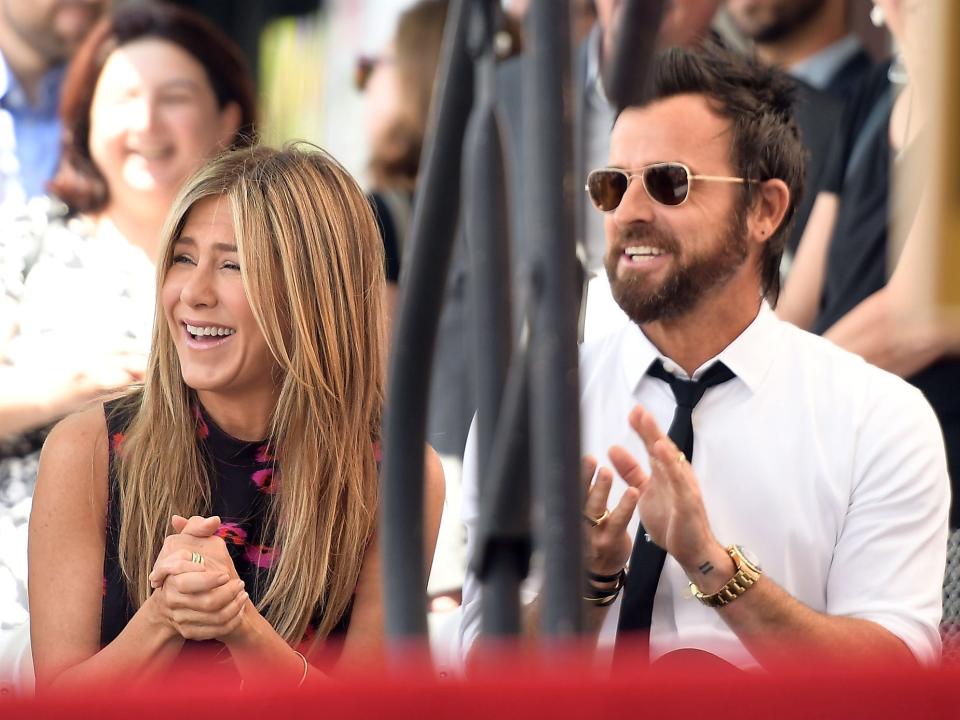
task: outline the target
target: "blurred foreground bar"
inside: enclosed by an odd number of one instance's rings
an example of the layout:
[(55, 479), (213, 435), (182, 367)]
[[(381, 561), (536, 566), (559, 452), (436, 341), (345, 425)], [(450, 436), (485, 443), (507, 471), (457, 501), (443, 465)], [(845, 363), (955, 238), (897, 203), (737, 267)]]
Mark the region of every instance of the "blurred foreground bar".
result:
[(935, 186), (934, 230), (933, 285), (937, 313), (949, 318), (960, 327), (960, 4), (954, 0), (930, 0), (934, 6), (936, 49), (933, 96), (935, 104), (934, 134)]
[(119, 681), (96, 692), (54, 695), (35, 700), (0, 700), (0, 716), (6, 720), (90, 717), (99, 720), (167, 720), (173, 715), (200, 711), (220, 717), (314, 717), (322, 713), (323, 717), (440, 720), (562, 718), (665, 718), (722, 716), (792, 720), (831, 718), (851, 720), (955, 719), (960, 713), (960, 667), (932, 670), (913, 667), (865, 667), (862, 659), (826, 667), (820, 658), (798, 658), (792, 670), (779, 673), (743, 672), (727, 668), (704, 672), (702, 667), (681, 664), (602, 681), (596, 679), (596, 671), (586, 660), (560, 656), (550, 672), (522, 662), (518, 653), (504, 656), (497, 670), (464, 682), (437, 681), (415, 673), (402, 679), (374, 673), (333, 682), (319, 691), (289, 689), (289, 681), (269, 685), (270, 691), (218, 689), (208, 683), (210, 666), (182, 668), (178, 684), (168, 680), (131, 691)]

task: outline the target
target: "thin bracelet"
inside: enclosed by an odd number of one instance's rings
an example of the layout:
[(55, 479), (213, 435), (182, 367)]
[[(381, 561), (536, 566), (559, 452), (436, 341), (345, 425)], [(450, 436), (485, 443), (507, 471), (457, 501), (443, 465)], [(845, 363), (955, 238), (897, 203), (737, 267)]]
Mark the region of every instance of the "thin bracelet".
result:
[(592, 580), (606, 582), (611, 582), (616, 581), (616, 585), (612, 588), (597, 588), (588, 581), (583, 599), (596, 606), (605, 607), (613, 603), (619, 595), (625, 583), (626, 575), (626, 571), (623, 567), (619, 572), (611, 576), (600, 575), (592, 572), (588, 572), (588, 577)]
[(614, 574), (610, 575), (601, 575), (588, 570), (587, 574), (589, 579), (594, 582), (607, 583), (613, 582), (621, 580), (621, 576), (625, 574), (625, 568), (622, 568)]
[(298, 684), (297, 687), (302, 687), (305, 681), (307, 674), (309, 665), (307, 660), (305, 656), (297, 650), (293, 650), (300, 658), (303, 663), (303, 672)]

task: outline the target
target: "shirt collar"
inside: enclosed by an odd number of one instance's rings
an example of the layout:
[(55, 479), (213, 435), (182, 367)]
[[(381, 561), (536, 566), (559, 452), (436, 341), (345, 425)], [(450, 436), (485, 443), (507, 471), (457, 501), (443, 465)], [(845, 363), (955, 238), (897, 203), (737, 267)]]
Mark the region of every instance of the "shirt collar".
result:
[(861, 49), (861, 44), (855, 35), (850, 34), (821, 50), (809, 57), (794, 64), (788, 68), (789, 74), (820, 90), (825, 89), (843, 65)]
[[(768, 304), (764, 300), (756, 317), (746, 329), (716, 356), (703, 363), (693, 374), (693, 379), (697, 378), (716, 361), (721, 361), (744, 383), (751, 392), (755, 392), (765, 378), (774, 358), (781, 329), (780, 322)], [(631, 322), (625, 327), (621, 352), (621, 359), (629, 387), (635, 390), (646, 376), (646, 372), (654, 361), (660, 357), (667, 370), (685, 378), (686, 376), (676, 363), (662, 354), (646, 336), (637, 324)]]
[(0, 54), (0, 101), (2, 101), (6, 95), (10, 86), (10, 71), (1, 51)]
[[(40, 82), (38, 102), (36, 106), (31, 109), (44, 115), (57, 116), (61, 86), (65, 73), (65, 65), (61, 64), (53, 67), (45, 73)], [(18, 109), (31, 107), (19, 82), (0, 52), (0, 106), (9, 109)]]
[(600, 69), (600, 58), (602, 34), (599, 23), (595, 23), (586, 40), (586, 64), (585, 87), (589, 92), (600, 100), (604, 106), (610, 106), (609, 100), (606, 94)]

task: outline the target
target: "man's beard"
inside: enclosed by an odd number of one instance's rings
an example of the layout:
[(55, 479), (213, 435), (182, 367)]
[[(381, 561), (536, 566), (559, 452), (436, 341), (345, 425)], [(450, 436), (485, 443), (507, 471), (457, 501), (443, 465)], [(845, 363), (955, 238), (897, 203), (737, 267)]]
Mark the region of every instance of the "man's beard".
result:
[[(604, 261), (614, 298), (630, 319), (638, 324), (675, 319), (691, 311), (711, 291), (727, 282), (745, 262), (748, 253), (746, 238), (746, 207), (739, 207), (719, 240), (719, 245), (707, 254), (698, 256), (683, 264), (680, 243), (673, 234), (651, 227), (632, 226), (619, 236), (615, 247), (608, 251)], [(652, 287), (648, 275), (642, 269), (618, 278), (617, 268), (624, 247), (630, 245), (650, 245), (670, 253), (674, 266), (669, 276), (656, 287)]]
[(777, 42), (789, 36), (807, 23), (823, 9), (826, 0), (804, 0), (803, 2), (781, 5), (773, 9), (771, 19), (767, 24), (745, 29), (745, 33), (754, 41), (762, 44)]

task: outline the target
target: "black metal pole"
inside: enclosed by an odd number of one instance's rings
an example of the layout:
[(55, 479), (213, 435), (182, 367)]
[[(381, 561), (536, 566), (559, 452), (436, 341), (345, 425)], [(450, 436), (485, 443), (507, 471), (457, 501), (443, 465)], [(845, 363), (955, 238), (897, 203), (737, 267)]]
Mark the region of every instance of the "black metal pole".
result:
[(475, 57), (475, 101), (465, 139), (464, 188), (464, 227), (471, 260), (470, 287), (473, 306), (475, 353), (477, 373), (477, 413), (478, 463), (481, 492), (487, 474), (488, 462), (498, 418), (511, 350), (509, 235), (501, 133), (496, 110), (496, 60), (493, 41), (498, 11), (497, 0), (472, 0), (471, 49)]
[(604, 78), (604, 86), (608, 99), (615, 108), (620, 109), (641, 102), (648, 94), (649, 72), (650, 62), (656, 50), (657, 36), (661, 23), (666, 0), (625, 0), (619, 9), (618, 26), (612, 60), (606, 70)]
[(579, 292), (573, 227), (572, 108), (569, 4), (548, 0), (534, 0), (529, 12), (524, 82), (524, 143), (530, 179), (527, 190), (529, 206), (527, 232), (531, 245), (532, 298), (530, 354), (531, 418), (531, 452), (535, 497), (546, 519), (538, 526), (537, 543), (544, 556), (544, 580), (541, 611), (541, 632), (556, 640), (571, 638), (582, 631), (582, 490), (579, 478), (579, 412), (577, 322)]
[(518, 635), (522, 627), (519, 591), (521, 582), (528, 575), (531, 550), (529, 432), (529, 378), (526, 348), (520, 348), (514, 355), (509, 372), (480, 502), (477, 546), (471, 562), (483, 589), (481, 599), (481, 628), (485, 637), (506, 637)]
[(477, 461), (480, 496), (479, 540), (473, 566), (482, 585), (482, 628), (485, 636), (515, 636), (521, 631), (519, 587), (528, 570), (530, 546), (526, 357), (518, 353), (510, 370), (509, 395), (503, 399), (511, 346), (509, 228), (501, 132), (496, 109), (496, 57), (493, 38), (502, 16), (497, 0), (476, 0), (470, 39), (475, 55), (476, 100), (467, 135), (464, 186), (466, 190), (465, 219), (466, 236), (471, 255), (471, 277), (477, 374)]
[(453, 0), (448, 15), (441, 54), (439, 88), (429, 126), (411, 229), (410, 250), (402, 282), (399, 313), (393, 338), (384, 426), (384, 455), (382, 471), (381, 538), (388, 644), (395, 667), (401, 667), (411, 640), (425, 640), (427, 631), (423, 547), (424, 455), (429, 382), (438, 322), (459, 211), (462, 141), (473, 98), (472, 64), (466, 50), (469, 1)]

